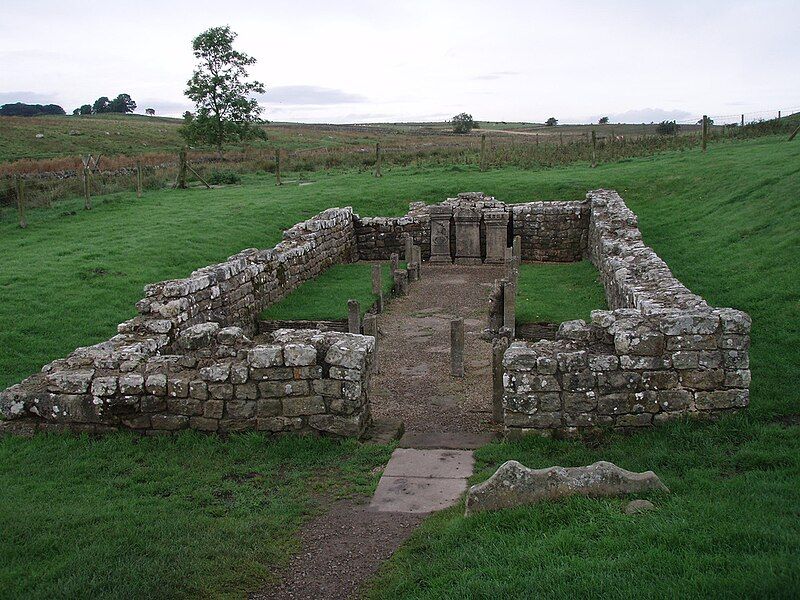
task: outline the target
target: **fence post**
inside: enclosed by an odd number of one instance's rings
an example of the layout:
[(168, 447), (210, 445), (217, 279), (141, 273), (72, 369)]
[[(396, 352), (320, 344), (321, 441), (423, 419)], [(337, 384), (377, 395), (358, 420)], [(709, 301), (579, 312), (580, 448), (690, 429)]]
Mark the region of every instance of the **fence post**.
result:
[(85, 210), (92, 210), (91, 198), (90, 183), (89, 179), (90, 175), (90, 171), (88, 166), (84, 166), (83, 173), (84, 192), (85, 202), (84, 206)]
[(744, 127), (745, 123), (744, 114), (742, 114), (741, 117), (741, 127)]
[(485, 171), (486, 168), (485, 163), (485, 154), (486, 138), (486, 134), (481, 134), (480, 160), (480, 171)]
[(592, 153), (592, 158), (591, 167), (594, 168), (597, 166), (596, 155), (596, 131), (592, 129), (591, 133)]
[(378, 264), (372, 264), (372, 292), (374, 296), (376, 296), (375, 306), (378, 313), (383, 312), (383, 304), (382, 265)]
[(451, 320), (451, 377), (464, 377), (464, 364), (463, 360), (464, 344), (464, 321), (462, 317)]
[(702, 151), (705, 152), (707, 147), (708, 127), (708, 116), (703, 114), (702, 123)]
[(136, 188), (137, 198), (142, 198), (142, 178), (141, 161), (137, 159), (136, 164)]
[(179, 165), (178, 180), (177, 187), (180, 189), (187, 189), (187, 152), (185, 147), (180, 149), (179, 156)]
[(361, 324), (360, 305), (358, 301), (354, 299), (349, 299), (347, 303), (348, 313), (348, 333), (359, 334), (361, 333)]
[(14, 177), (18, 208), (19, 220), (19, 228), (27, 228), (27, 222), (25, 212), (25, 199), (24, 180), (19, 175), (15, 175)]
[(788, 141), (792, 141), (797, 135), (799, 131), (800, 133), (800, 125), (798, 125), (798, 126), (791, 134), (788, 139)]
[(275, 152), (275, 160), (276, 166), (275, 170), (276, 176), (276, 186), (281, 186), (282, 184), (281, 180), (280, 165), (280, 149), (276, 147)]
[(381, 151), (380, 142), (376, 142), (376, 158), (375, 177), (382, 177), (381, 169), (382, 159)]

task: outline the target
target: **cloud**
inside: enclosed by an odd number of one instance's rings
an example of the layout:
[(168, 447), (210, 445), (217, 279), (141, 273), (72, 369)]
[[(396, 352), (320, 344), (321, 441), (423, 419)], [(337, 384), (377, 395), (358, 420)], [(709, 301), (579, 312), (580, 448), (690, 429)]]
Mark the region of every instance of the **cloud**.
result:
[[(659, 108), (643, 108), (641, 109), (634, 109), (619, 113), (607, 115), (611, 122), (620, 123), (643, 123), (658, 122), (666, 120), (674, 120), (678, 121), (685, 120), (692, 118), (693, 114), (684, 110), (667, 110)], [(595, 122), (600, 116), (590, 118), (590, 122)]]
[(8, 103), (13, 103), (20, 102), (32, 104), (46, 104), (55, 103), (54, 98), (55, 94), (46, 94), (29, 91), (11, 91), (9, 92), (0, 92), (0, 105)]
[(476, 76), (471, 79), (476, 80), (496, 80), (504, 77), (513, 76), (519, 75), (520, 73), (516, 71), (498, 71)]
[(369, 101), (365, 96), (333, 88), (305, 85), (295, 85), (293, 86), (278, 86), (267, 89), (266, 93), (257, 96), (258, 100), (266, 104), (272, 104), (276, 103), (297, 106), (320, 105), (333, 105), (365, 103)]

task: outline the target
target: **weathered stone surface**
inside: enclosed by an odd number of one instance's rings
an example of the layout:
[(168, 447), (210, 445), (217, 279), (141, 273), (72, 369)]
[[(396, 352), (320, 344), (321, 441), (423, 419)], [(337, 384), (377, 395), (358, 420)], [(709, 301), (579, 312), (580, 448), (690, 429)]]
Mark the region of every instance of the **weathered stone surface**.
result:
[(527, 468), (518, 462), (512, 460), (502, 464), (491, 478), (470, 488), (466, 500), (466, 514), (487, 510), (495, 510), (577, 495), (593, 497), (618, 496), (655, 491), (669, 491), (653, 472), (635, 473), (620, 468), (612, 463), (600, 461), (586, 467), (553, 467), (535, 470)]
[(214, 322), (201, 323), (187, 328), (177, 337), (177, 342), (180, 347), (187, 350), (193, 350), (205, 347), (210, 345), (214, 336), (220, 329), (220, 325)]
[(655, 505), (650, 501), (643, 499), (636, 499), (627, 503), (623, 508), (623, 512), (628, 515), (633, 515), (645, 512), (656, 510)]

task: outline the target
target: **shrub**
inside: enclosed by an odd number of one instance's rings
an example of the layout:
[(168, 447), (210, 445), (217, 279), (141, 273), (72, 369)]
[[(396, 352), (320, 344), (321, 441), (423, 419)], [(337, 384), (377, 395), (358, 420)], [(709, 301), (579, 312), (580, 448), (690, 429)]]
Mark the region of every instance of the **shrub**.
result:
[(545, 123), (548, 126), (556, 126), (558, 122), (558, 121), (555, 117), (551, 117), (547, 119)]
[(212, 185), (231, 184), (237, 184), (241, 182), (241, 178), (239, 174), (230, 170), (221, 170), (213, 169), (207, 179), (208, 183)]
[(469, 133), (474, 128), (475, 124), (471, 115), (467, 113), (462, 113), (455, 116), (452, 119), (453, 132), (460, 134)]
[(599, 124), (608, 124), (609, 122), (609, 118), (608, 116), (604, 116), (599, 119)]
[(677, 134), (680, 130), (680, 126), (674, 121), (668, 121), (666, 120), (659, 123), (656, 128), (656, 133), (663, 135), (672, 135)]

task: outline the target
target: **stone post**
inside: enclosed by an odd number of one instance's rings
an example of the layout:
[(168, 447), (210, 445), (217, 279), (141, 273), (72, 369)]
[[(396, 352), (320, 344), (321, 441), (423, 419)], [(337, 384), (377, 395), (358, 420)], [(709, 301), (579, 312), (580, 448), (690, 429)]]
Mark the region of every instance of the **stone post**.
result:
[(516, 285), (512, 282), (505, 282), (503, 285), (503, 324), (510, 332), (512, 339), (515, 335), (515, 305)]
[(408, 295), (408, 269), (398, 269), (395, 273), (395, 284), (397, 291), (398, 295), (404, 296)]
[(504, 420), (503, 399), (504, 393), (504, 384), (503, 377), (504, 373), (503, 366), (503, 357), (505, 352), (509, 346), (509, 341), (507, 337), (498, 337), (493, 340), (492, 347), (493, 388), (492, 419), (493, 423), (502, 423)]
[(361, 324), (360, 305), (358, 301), (354, 299), (350, 299), (347, 303), (348, 311), (348, 333), (361, 334)]
[(464, 363), (463, 359), (464, 345), (464, 321), (462, 317), (451, 320), (451, 375), (454, 377), (464, 377)]
[(380, 264), (372, 264), (372, 292), (376, 299), (375, 304), (377, 312), (382, 312), (384, 301), (383, 296), (382, 273), (382, 269)]
[(513, 239), (513, 255), (515, 259), (518, 267), (522, 261), (522, 249), (521, 245), (522, 241), (520, 235), (515, 235)]
[(399, 268), (399, 254), (397, 253), (393, 253), (390, 256), (391, 266), (391, 270), (392, 276)]
[(363, 326), (363, 331), (364, 335), (374, 336), (375, 340), (372, 367), (372, 373), (376, 374), (380, 373), (378, 339), (378, 319), (376, 314), (368, 313), (364, 315)]
[(429, 211), (431, 222), (431, 250), (430, 263), (452, 263), (450, 244), (450, 221), (453, 213), (452, 208), (448, 206), (437, 205), (430, 207)]
[(481, 264), (480, 229), (480, 212), (476, 209), (464, 207), (455, 208), (454, 214), (456, 245), (456, 253), (455, 264), (472, 265)]
[(405, 236), (405, 250), (404, 257), (407, 263), (412, 262), (413, 246), (413, 239), (411, 234), (407, 233)]
[(421, 266), (422, 260), (421, 247), (415, 244), (412, 248), (412, 256), (416, 271), (416, 278), (417, 280), (421, 279)]
[(505, 249), (507, 246), (507, 229), (509, 216), (507, 212), (501, 209), (492, 209), (484, 212), (483, 216), (486, 229), (486, 252), (485, 263), (490, 264), (503, 264), (505, 260)]
[(503, 324), (503, 285), (500, 280), (495, 280), (490, 293), (490, 306), (488, 328), (490, 332), (494, 334), (498, 333)]

